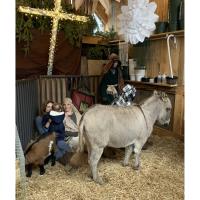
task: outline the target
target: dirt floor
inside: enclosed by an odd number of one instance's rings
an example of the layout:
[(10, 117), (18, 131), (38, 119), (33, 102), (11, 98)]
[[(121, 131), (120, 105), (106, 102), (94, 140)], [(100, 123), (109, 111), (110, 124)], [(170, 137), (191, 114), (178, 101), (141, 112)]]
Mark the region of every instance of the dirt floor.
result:
[[(153, 145), (146, 150), (142, 150), (141, 161), (141, 166), (140, 170), (136, 171), (132, 169), (133, 159), (133, 154), (128, 167), (123, 167), (121, 163), (124, 155), (124, 151), (119, 149), (117, 151), (117, 159), (111, 159), (101, 158), (99, 165), (99, 171), (105, 182), (105, 185), (99, 185), (93, 182), (89, 176), (89, 166), (85, 165), (76, 170), (67, 171), (66, 168), (58, 163), (52, 168), (49, 163), (46, 167), (46, 173), (42, 176), (39, 175), (39, 169), (35, 169), (31, 178), (26, 178), (26, 188), (24, 194), (21, 193), (27, 200), (106, 200), (180, 200), (184, 199), (184, 143), (171, 137), (161, 137), (154, 135), (152, 137)], [(20, 189), (17, 193), (17, 200), (21, 199), (20, 198)]]

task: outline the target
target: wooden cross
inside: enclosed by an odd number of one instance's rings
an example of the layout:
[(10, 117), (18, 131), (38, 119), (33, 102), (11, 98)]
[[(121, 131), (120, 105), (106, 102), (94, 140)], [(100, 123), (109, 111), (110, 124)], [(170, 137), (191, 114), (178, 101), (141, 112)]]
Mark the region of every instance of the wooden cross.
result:
[(53, 18), (53, 23), (51, 35), (49, 53), (48, 68), (47, 75), (52, 75), (53, 65), (54, 55), (55, 51), (56, 37), (57, 37), (58, 25), (59, 20), (70, 20), (75, 21), (73, 20), (85, 22), (88, 20), (88, 17), (72, 14), (66, 13), (62, 10), (61, 1), (62, 0), (54, 0), (54, 6), (55, 4), (54, 10), (52, 10), (38, 9), (29, 7), (19, 6), (18, 10), (21, 12), (31, 14), (44, 16), (48, 16)]

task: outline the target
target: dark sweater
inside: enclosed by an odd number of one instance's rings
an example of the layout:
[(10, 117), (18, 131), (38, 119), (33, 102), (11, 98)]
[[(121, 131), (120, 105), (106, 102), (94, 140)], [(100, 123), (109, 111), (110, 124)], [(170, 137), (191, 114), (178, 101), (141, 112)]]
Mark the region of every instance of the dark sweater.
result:
[(63, 114), (55, 116), (51, 115), (51, 111), (50, 114), (50, 116), (49, 114), (51, 120), (52, 120), (49, 128), (49, 132), (53, 132), (53, 131), (57, 133), (57, 138), (56, 136), (57, 141), (60, 140), (64, 140), (65, 136), (65, 128), (63, 122), (65, 115), (66, 114)]
[(42, 116), (42, 126), (44, 127), (50, 118), (49, 113), (50, 112), (46, 113)]
[(107, 91), (107, 85), (113, 85), (118, 84), (118, 70), (116, 69), (114, 69), (114, 73), (110, 70), (104, 75), (100, 84), (100, 94), (103, 101), (102, 103), (109, 104), (111, 104), (114, 99), (113, 95), (107, 94), (106, 89)]

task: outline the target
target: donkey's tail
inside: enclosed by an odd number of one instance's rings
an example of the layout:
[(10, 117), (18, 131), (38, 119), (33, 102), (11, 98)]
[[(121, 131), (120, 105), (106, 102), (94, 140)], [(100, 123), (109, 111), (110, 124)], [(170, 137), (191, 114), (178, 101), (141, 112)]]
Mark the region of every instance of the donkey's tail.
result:
[(83, 115), (82, 117), (79, 124), (79, 146), (77, 150), (77, 152), (83, 152), (84, 150), (84, 146), (83, 133), (85, 130), (84, 124), (83, 120), (84, 122), (83, 117), (84, 119)]

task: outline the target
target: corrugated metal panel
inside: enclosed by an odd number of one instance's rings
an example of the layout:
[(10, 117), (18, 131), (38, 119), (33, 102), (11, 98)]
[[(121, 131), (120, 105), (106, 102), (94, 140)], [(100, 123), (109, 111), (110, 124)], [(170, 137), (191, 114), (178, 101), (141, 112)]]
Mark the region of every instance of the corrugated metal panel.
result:
[(84, 86), (81, 84), (85, 81), (87, 86), (96, 97), (96, 101), (97, 100), (99, 77), (97, 76), (42, 76), (37, 80), (20, 80), (16, 82), (16, 122), (19, 134), (20, 139), (22, 144), (22, 148), (25, 149), (26, 145), (31, 139), (35, 137), (35, 130), (34, 132), (35, 127), (34, 120), (36, 116), (40, 113), (42, 104), (48, 100), (52, 100), (61, 104), (66, 96), (71, 97), (71, 91), (78, 88)]
[(66, 97), (67, 91), (66, 77), (59, 77), (55, 76), (48, 77), (42, 76), (39, 81), (40, 83), (40, 103), (41, 105), (48, 100), (51, 100), (60, 103), (63, 101), (64, 97)]
[(38, 113), (38, 104), (39, 106), (38, 99), (38, 85), (37, 87), (38, 81), (36, 80), (22, 80), (20, 81), (16, 81), (16, 123), (18, 130), (23, 150), (24, 150), (28, 142), (35, 136), (34, 125), (34, 120), (36, 116)]
[(96, 100), (97, 102), (98, 88), (100, 77), (98, 76), (67, 76), (59, 75), (55, 76), (41, 76), (40, 79), (40, 105), (48, 100), (52, 100), (59, 103), (62, 103), (64, 98), (67, 96), (70, 97), (71, 95), (71, 90), (79, 88), (83, 86), (82, 83), (87, 83), (87, 87), (91, 90), (89, 91), (96, 95)]

